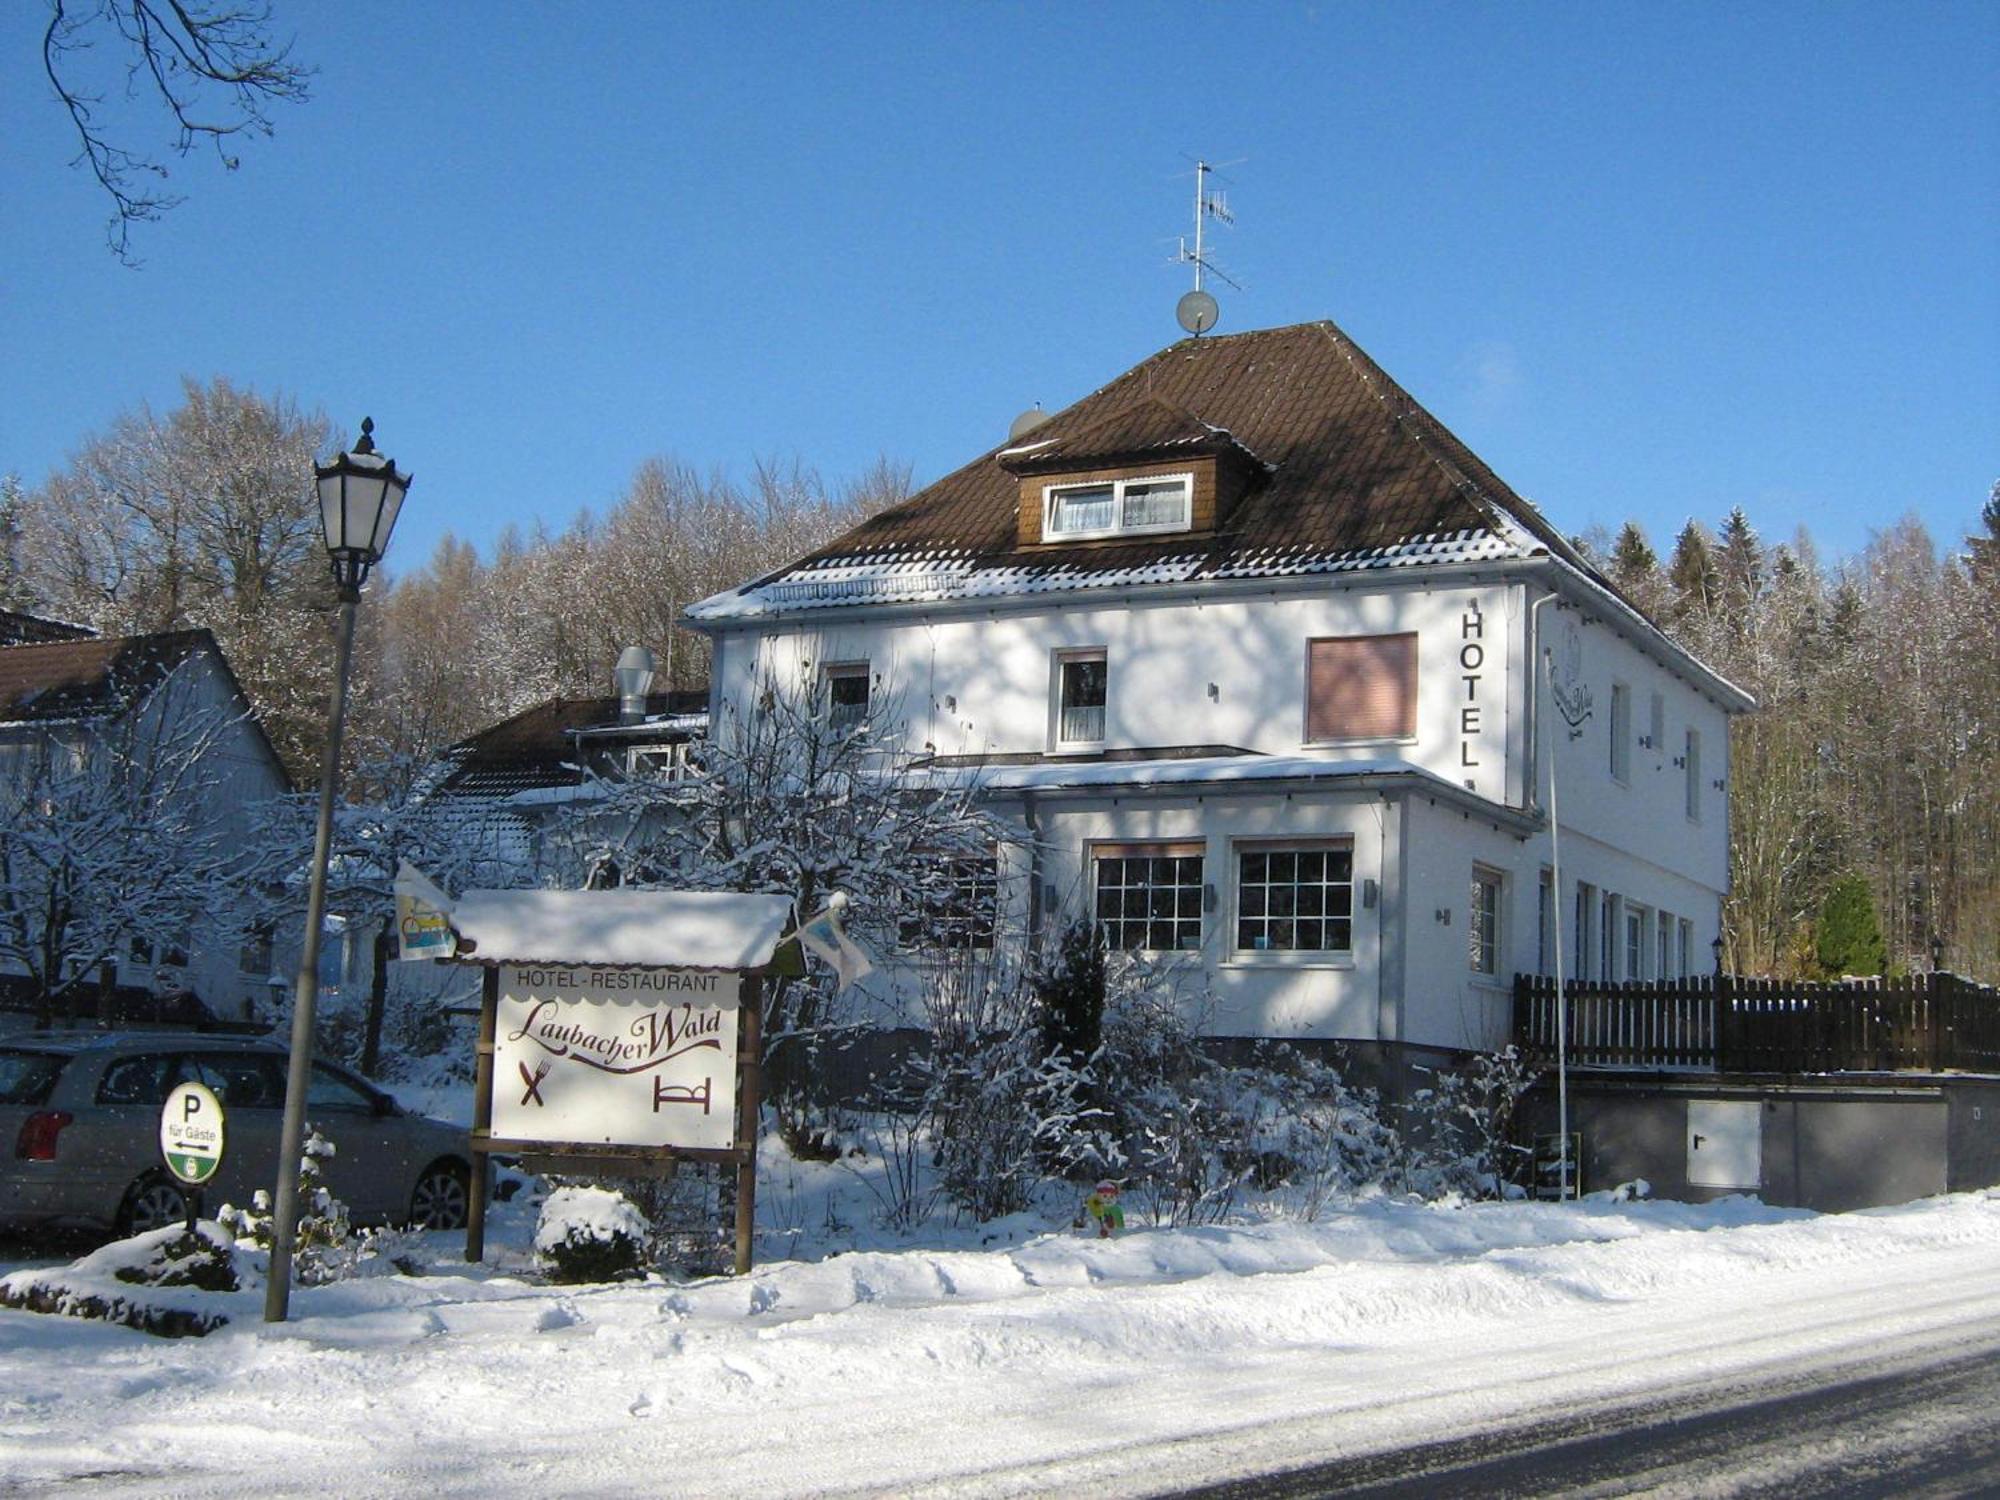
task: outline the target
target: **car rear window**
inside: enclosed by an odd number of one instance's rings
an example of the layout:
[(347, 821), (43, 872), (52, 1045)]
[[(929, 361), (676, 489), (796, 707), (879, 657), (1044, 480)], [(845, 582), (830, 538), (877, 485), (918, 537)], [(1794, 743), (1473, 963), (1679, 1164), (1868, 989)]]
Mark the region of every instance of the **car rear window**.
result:
[(105, 1106), (162, 1105), (174, 1085), (186, 1078), (185, 1070), (177, 1067), (179, 1059), (172, 1053), (152, 1053), (121, 1058), (107, 1065), (99, 1084), (96, 1102)]
[(0, 1049), (0, 1105), (38, 1105), (46, 1099), (67, 1060), (65, 1055), (14, 1049)]

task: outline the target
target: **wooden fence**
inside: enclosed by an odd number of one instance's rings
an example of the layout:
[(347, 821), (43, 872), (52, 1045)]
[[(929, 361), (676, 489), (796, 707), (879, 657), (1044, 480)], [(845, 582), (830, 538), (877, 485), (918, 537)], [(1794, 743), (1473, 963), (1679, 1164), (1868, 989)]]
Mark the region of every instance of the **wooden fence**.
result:
[[(1773, 1073), (1964, 1071), (2000, 1073), (2000, 991), (1944, 972), (1892, 980), (1798, 983), (1726, 975), (1655, 982), (1567, 982), (1567, 1056), (1572, 1065), (1666, 1071)], [(1557, 1030), (1556, 982), (1545, 976), (1519, 975), (1515, 985), (1514, 1040), (1525, 1051), (1544, 1060), (1555, 1057)]]

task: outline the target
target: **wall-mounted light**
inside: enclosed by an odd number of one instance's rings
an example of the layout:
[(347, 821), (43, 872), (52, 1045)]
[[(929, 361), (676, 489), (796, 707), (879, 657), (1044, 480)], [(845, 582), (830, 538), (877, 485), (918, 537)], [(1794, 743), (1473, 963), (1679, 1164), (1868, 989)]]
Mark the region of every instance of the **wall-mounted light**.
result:
[(1372, 910), (1377, 907), (1379, 896), (1379, 884), (1374, 878), (1365, 878), (1362, 883), (1362, 905), (1364, 909)]
[(1217, 908), (1218, 901), (1216, 887), (1213, 882), (1205, 882), (1203, 886), (1203, 899), (1202, 904), (1204, 913), (1213, 913)]
[(1441, 925), (1450, 926), (1452, 921), (1452, 913), (1450, 908), (1438, 908), (1435, 912), (1435, 920)]
[(1207, 695), (1211, 701), (1219, 702), (1219, 685), (1212, 681), (1207, 684)]

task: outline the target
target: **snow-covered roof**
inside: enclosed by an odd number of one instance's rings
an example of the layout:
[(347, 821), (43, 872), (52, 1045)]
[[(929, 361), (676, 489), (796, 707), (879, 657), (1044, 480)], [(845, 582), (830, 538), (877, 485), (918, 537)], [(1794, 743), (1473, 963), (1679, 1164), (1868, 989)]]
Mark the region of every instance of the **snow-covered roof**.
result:
[(1167, 556), (1133, 566), (1082, 567), (1073, 559), (1043, 564), (1026, 557), (1003, 562), (953, 550), (862, 557), (802, 566), (778, 579), (715, 595), (690, 608), (690, 618), (715, 622), (806, 610), (845, 608), (866, 604), (942, 602), (1191, 582), (1201, 578), (1248, 579), (1409, 568), (1431, 563), (1492, 561), (1529, 555), (1512, 537), (1486, 528), (1417, 538), (1397, 545), (1341, 551), (1295, 545), (1246, 552), (1218, 565), (1199, 555)]
[(1541, 826), (1539, 817), (1491, 800), (1419, 766), (1400, 759), (1335, 760), (1321, 757), (1243, 754), (1228, 756), (1172, 757), (956, 767), (906, 773), (911, 778), (971, 787), (988, 794), (1015, 794), (1171, 791), (1198, 789), (1207, 795), (1250, 794), (1277, 782), (1312, 782), (1336, 787), (1343, 783), (1358, 791), (1371, 786), (1393, 785), (1442, 799), (1525, 833)]
[(476, 890), (466, 893), (455, 906), (450, 919), (461, 938), (475, 945), (467, 957), (479, 963), (524, 962), (737, 970), (759, 968), (771, 962), (781, 939), (793, 924), (793, 905), (789, 897), (721, 892), (635, 891)]

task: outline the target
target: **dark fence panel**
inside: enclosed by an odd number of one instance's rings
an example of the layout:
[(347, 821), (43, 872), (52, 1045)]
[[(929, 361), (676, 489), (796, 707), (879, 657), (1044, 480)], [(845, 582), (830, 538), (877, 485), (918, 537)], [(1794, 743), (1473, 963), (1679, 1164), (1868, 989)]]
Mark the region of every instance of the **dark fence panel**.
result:
[[(1822, 984), (1722, 976), (1639, 983), (1567, 983), (1567, 1056), (1574, 1065), (1682, 1071), (1801, 1073), (1959, 1070), (2000, 1072), (2000, 991), (1944, 973), (1893, 980), (1874, 979)], [(1534, 1056), (1554, 1058), (1557, 1034), (1556, 985), (1549, 977), (1520, 975), (1515, 986), (1515, 1042)]]

